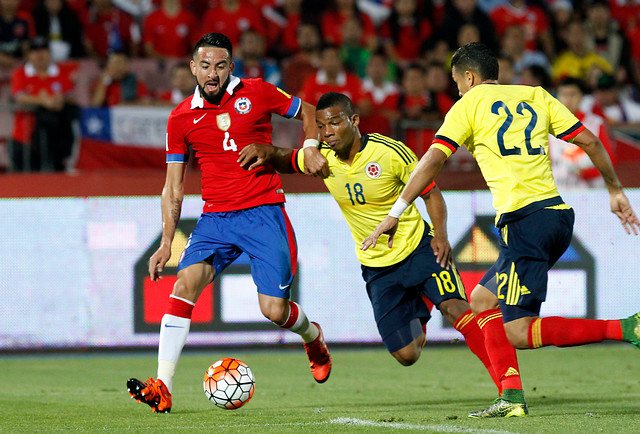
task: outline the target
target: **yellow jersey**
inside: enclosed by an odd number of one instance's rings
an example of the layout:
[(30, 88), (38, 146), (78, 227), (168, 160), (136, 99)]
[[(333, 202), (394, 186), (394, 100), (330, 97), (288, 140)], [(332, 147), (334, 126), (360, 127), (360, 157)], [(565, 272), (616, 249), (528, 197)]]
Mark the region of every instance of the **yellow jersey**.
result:
[(468, 91), (448, 112), (442, 125), (436, 134), (432, 145), (444, 152), (449, 156), (461, 145), (466, 146), (476, 160), (493, 196), (493, 205), (496, 211), (496, 226), (500, 227), (542, 208), (563, 205), (552, 175), (548, 138), (549, 133), (563, 140), (570, 140), (585, 128), (580, 121), (562, 104), (541, 87), (534, 87), (518, 85), (481, 84)]
[[(323, 181), (338, 204), (351, 230), (356, 246), (356, 255), (361, 264), (371, 267), (384, 267), (400, 262), (416, 249), (424, 233), (425, 225), (423, 218), (415, 205), (411, 204), (401, 217), (392, 248), (388, 249), (386, 236), (382, 236), (375, 248), (370, 248), (365, 251), (360, 250), (360, 244), (388, 214), (392, 206), (398, 198), (418, 160), (415, 154), (403, 143), (379, 134), (362, 134), (362, 147), (350, 165), (340, 160), (334, 151), (325, 144), (320, 145), (320, 150), (327, 160), (331, 174)], [(295, 171), (304, 172), (304, 153), (297, 149), (294, 153), (292, 160)], [(422, 194), (426, 193), (434, 187), (436, 183), (432, 183)]]

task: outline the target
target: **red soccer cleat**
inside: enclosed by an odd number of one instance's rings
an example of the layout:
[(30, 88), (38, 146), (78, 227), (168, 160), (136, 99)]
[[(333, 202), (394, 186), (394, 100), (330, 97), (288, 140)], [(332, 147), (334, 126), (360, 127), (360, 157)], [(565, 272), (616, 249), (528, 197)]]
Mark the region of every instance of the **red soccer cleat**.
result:
[(319, 383), (324, 383), (329, 377), (331, 370), (332, 364), (329, 350), (324, 340), (323, 333), (321, 328), (317, 322), (311, 322), (319, 329), (319, 334), (317, 338), (311, 342), (304, 344), (305, 350), (309, 359), (310, 365), (310, 369), (315, 380)]
[(149, 377), (146, 383), (133, 378), (127, 381), (127, 389), (132, 399), (136, 399), (137, 402), (143, 402), (147, 404), (152, 408), (153, 412), (165, 413), (169, 413), (172, 405), (171, 394), (162, 380), (155, 380)]

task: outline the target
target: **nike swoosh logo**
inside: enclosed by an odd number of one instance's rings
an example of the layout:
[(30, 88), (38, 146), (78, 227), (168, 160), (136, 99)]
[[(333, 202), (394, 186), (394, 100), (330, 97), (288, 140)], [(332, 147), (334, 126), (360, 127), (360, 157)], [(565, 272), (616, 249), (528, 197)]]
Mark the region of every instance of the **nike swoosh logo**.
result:
[(279, 285), (279, 289), (285, 289), (291, 285), (286, 285), (282, 286), (284, 285)]
[(208, 114), (206, 112), (205, 114), (201, 116), (201, 117), (197, 119), (193, 119), (193, 123), (196, 124), (201, 120)]
[(182, 326), (174, 325), (170, 324), (165, 324), (165, 327), (168, 328), (185, 328)]

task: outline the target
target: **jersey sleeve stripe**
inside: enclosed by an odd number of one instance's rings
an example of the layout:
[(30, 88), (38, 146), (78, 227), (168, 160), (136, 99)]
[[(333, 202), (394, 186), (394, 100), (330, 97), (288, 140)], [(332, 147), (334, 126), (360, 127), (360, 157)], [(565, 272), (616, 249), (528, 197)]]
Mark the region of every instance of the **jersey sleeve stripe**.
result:
[(284, 117), (287, 118), (292, 118), (296, 116), (301, 106), (301, 102), (300, 98), (293, 96), (292, 99), (291, 103), (287, 112)]
[(412, 154), (404, 144), (400, 142), (394, 141), (389, 139), (384, 136), (377, 134), (368, 136), (374, 140), (382, 143), (397, 150), (398, 153), (404, 156), (403, 160), (409, 164), (413, 161), (417, 161)]
[(291, 163), (294, 170), (295, 171), (299, 173), (304, 173), (304, 170), (300, 167), (298, 161), (299, 163), (298, 155), (302, 148), (299, 148), (293, 151)]
[(187, 154), (167, 154), (166, 157), (166, 163), (186, 163), (188, 160), (189, 155)]
[(426, 194), (432, 190), (435, 186), (435, 181), (432, 181), (422, 192), (419, 196), (422, 196)]
[(563, 140), (569, 140), (573, 138), (586, 128), (584, 126), (581, 122), (577, 122), (575, 125), (565, 132), (561, 134), (560, 134), (556, 137)]
[(453, 153), (455, 153), (459, 146), (456, 142), (444, 136), (440, 135), (436, 135), (432, 143), (437, 143), (445, 146), (450, 149)]

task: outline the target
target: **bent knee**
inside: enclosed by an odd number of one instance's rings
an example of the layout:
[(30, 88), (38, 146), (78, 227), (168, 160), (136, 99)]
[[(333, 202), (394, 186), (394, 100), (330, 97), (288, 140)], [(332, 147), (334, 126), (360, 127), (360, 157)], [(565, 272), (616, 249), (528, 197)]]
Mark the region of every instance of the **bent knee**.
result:
[(505, 323), (505, 332), (507, 336), (508, 341), (514, 348), (519, 349), (529, 349), (528, 334), (528, 329), (526, 326), (529, 324), (524, 322), (523, 323), (513, 324)]
[(499, 305), (497, 297), (485, 287), (481, 285), (477, 285), (474, 289), (470, 295), (470, 303), (472, 312), (476, 315), (487, 310), (499, 308)]
[(407, 346), (395, 352), (391, 353), (394, 358), (403, 366), (410, 366), (417, 362), (420, 357), (421, 352), (421, 348), (413, 344)]

